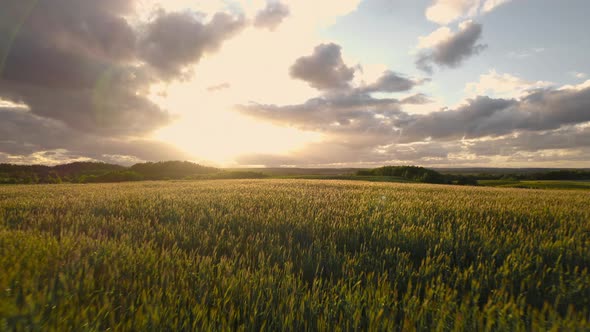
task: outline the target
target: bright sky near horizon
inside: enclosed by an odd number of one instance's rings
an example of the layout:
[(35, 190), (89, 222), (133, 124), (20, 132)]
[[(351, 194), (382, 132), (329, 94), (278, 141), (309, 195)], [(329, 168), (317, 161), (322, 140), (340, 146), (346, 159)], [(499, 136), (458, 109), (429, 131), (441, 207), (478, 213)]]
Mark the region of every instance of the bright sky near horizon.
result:
[(0, 3), (0, 162), (53, 164), (81, 160), (94, 160), (126, 164), (144, 161), (180, 159), (221, 166), (360, 167), (390, 164), (411, 164), (446, 167), (590, 167), (590, 24), (587, 19), (590, 3), (585, 0), (330, 0), (326, 1), (232, 0), (10, 0)]

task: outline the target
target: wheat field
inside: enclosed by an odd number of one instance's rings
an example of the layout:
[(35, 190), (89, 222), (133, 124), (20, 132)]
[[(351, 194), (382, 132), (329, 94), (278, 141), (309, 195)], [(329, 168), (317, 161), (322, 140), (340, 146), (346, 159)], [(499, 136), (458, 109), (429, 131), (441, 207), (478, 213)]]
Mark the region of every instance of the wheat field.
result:
[(0, 330), (102, 331), (106, 330), (171, 331), (190, 330), (449, 331), (590, 330), (590, 192), (554, 191), (339, 181), (267, 179), (263, 180), (180, 181), (79, 185), (0, 186)]

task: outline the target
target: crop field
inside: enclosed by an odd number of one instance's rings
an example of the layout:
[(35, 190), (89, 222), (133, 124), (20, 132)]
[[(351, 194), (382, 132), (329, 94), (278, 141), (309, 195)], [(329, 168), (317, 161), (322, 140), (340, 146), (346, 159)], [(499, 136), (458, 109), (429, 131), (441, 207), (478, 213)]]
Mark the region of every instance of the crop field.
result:
[(102, 331), (106, 330), (169, 331), (192, 330), (449, 331), (590, 330), (590, 192), (446, 186), (420, 184), (280, 179), (240, 180), (145, 182), (116, 184), (0, 186), (0, 330)]
[(514, 180), (479, 180), (477, 184), (484, 186), (508, 188), (544, 189), (576, 190), (590, 190), (590, 181), (572, 180), (520, 180), (522, 181)]

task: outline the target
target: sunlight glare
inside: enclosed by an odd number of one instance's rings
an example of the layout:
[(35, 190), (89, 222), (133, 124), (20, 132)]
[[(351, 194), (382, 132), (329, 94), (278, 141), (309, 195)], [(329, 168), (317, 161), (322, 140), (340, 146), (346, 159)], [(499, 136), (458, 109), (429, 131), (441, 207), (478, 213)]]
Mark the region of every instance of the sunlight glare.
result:
[(191, 119), (183, 118), (170, 126), (162, 129), (156, 133), (156, 138), (173, 144), (183, 150), (200, 159), (212, 162), (221, 166), (230, 166), (237, 156), (249, 154), (274, 154), (283, 153), (299, 149), (306, 144), (320, 140), (320, 134), (305, 132), (292, 128), (286, 128), (260, 122), (237, 113), (226, 111), (220, 111), (217, 115), (197, 117)]
[(243, 101), (243, 94), (236, 92), (232, 85), (224, 86), (222, 81), (206, 80), (210, 83), (214, 82), (223, 87), (217, 91), (212, 91), (202, 81), (179, 82), (166, 85), (157, 85), (152, 87), (151, 99), (160, 106), (171, 111), (175, 120), (168, 126), (157, 131), (153, 138), (168, 142), (185, 151), (199, 160), (212, 162), (219, 166), (230, 166), (237, 156), (249, 154), (267, 154), (286, 153), (303, 147), (307, 144), (320, 141), (323, 136), (317, 133), (306, 132), (293, 128), (282, 127), (259, 121), (239, 113), (234, 109), (236, 105)]

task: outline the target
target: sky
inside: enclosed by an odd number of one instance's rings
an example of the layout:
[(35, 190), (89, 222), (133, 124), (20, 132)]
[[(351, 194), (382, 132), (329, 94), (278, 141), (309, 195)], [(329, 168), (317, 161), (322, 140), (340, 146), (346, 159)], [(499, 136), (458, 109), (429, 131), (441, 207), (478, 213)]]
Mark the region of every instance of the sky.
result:
[(587, 19), (590, 3), (586, 0), (279, 0), (8, 0), (0, 2), (0, 163), (52, 165), (77, 161), (98, 161), (128, 165), (144, 161), (187, 160), (220, 167), (371, 167), (385, 165), (418, 165), (432, 167), (590, 167), (590, 24)]

